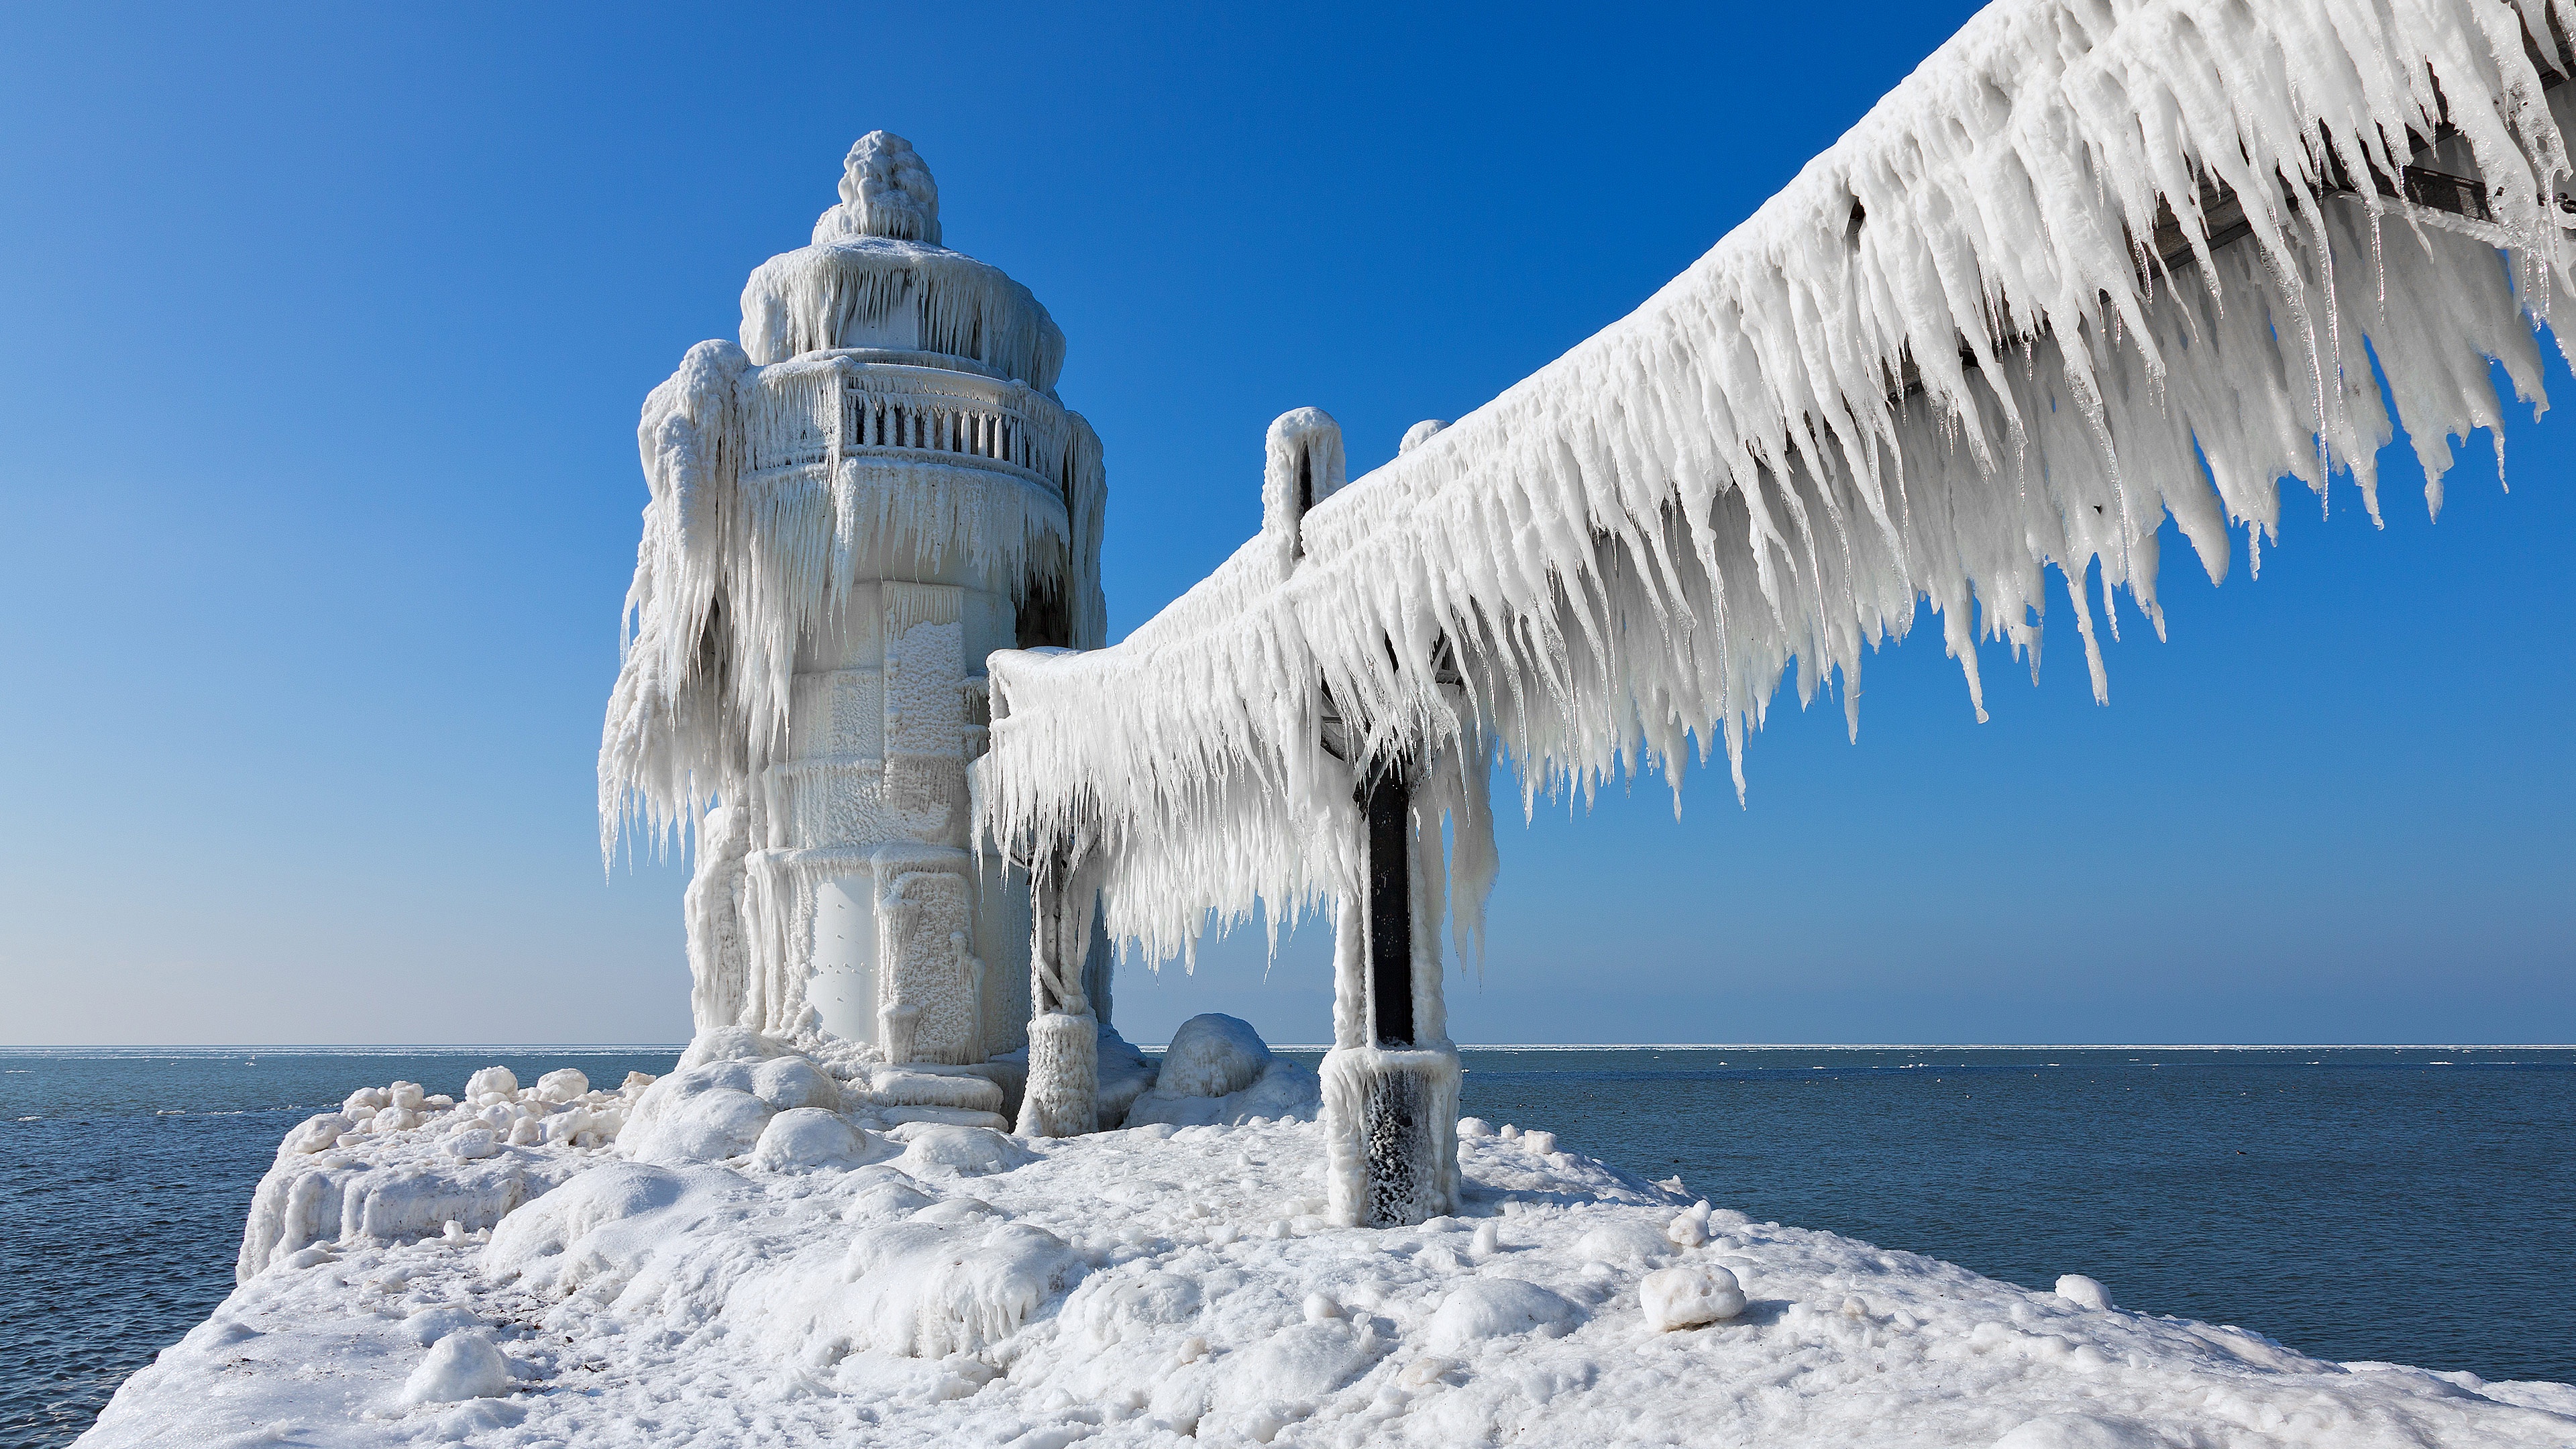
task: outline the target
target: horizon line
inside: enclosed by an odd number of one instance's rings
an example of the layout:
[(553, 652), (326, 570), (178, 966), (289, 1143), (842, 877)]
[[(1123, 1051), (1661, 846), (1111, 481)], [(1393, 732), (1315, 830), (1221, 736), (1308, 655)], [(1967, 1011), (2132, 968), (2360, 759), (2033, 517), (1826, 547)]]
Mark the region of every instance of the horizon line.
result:
[[(1921, 1051), (1956, 1050), (2072, 1051), (2159, 1050), (2576, 1050), (2576, 1043), (2522, 1042), (2226, 1042), (2068, 1043), (1971, 1042), (1961, 1043), (1883, 1042), (1504, 1042), (1454, 1044), (1459, 1051), (1704, 1050)], [(369, 1053), (494, 1051), (520, 1053), (551, 1051), (589, 1053), (686, 1051), (689, 1041), (590, 1043), (553, 1042), (83, 1043), (0, 1043), (0, 1052), (150, 1051), (297, 1052)], [(1267, 1044), (1274, 1051), (1330, 1051), (1331, 1043), (1284, 1042)]]

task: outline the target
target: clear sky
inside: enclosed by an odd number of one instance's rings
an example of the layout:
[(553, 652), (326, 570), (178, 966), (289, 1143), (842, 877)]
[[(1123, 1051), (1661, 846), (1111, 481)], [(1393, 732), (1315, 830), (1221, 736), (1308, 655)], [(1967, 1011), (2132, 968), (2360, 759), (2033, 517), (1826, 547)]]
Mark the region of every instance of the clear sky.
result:
[[(672, 1041), (688, 1029), (678, 868), (599, 870), (592, 770), (644, 490), (632, 441), (637, 406), (694, 340), (734, 334), (747, 270), (804, 242), (855, 136), (881, 126), (912, 138), (940, 182), (948, 241), (1030, 284), (1071, 339), (1061, 392), (1105, 437), (1112, 492), (1106, 574), (1114, 635), (1145, 619), (1255, 530), (1263, 427), (1300, 404), (1341, 418), (1357, 471), (1389, 455), (1406, 424), (1466, 412), (1637, 304), (1756, 207), (1956, 27), (1970, 5), (1534, 7), (947, 7), (6, 7), (0, 21), (0, 649), (0, 750), (16, 762), (0, 837), (0, 1042)], [(1451, 979), (1452, 1030), (1461, 1041), (2565, 1041), (2576, 1038), (2576, 854), (2565, 561), (2576, 540), (2576, 422), (2517, 427), (2505, 495), (2479, 439), (2431, 526), (2405, 449), (2388, 454), (2384, 532), (2342, 487), (2328, 517), (2301, 494), (2261, 570), (2213, 590), (2179, 541), (2165, 549), (2168, 644), (2128, 612), (2101, 710), (2061, 608), (2038, 685), (1989, 647), (1990, 724), (1978, 726), (1934, 629), (1871, 663), (1857, 746), (1834, 703), (1780, 713), (1751, 747), (1746, 809), (1718, 775), (1693, 775), (1677, 822), (1661, 783), (1506, 829), (1489, 956)], [(1266, 968), (1257, 933), (1214, 948), (1197, 973), (1121, 971), (1120, 1021), (1143, 1042), (1202, 1009), (1241, 1013), (1276, 1042), (1328, 1037), (1326, 939), (1311, 927)]]

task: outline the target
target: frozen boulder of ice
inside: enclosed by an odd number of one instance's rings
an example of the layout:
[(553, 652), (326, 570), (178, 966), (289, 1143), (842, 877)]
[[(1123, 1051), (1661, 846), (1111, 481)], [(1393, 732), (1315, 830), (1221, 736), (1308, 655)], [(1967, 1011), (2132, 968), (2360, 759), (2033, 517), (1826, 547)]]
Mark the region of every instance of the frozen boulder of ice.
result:
[(782, 1111), (803, 1108), (839, 1109), (842, 1104), (839, 1084), (808, 1059), (794, 1055), (760, 1062), (750, 1070), (751, 1092), (776, 1110)]
[(1266, 1416), (1272, 1425), (1306, 1417), (1318, 1402), (1365, 1369), (1383, 1347), (1371, 1332), (1339, 1319), (1303, 1322), (1282, 1329), (1247, 1351), (1232, 1357), (1221, 1371), (1213, 1399), (1218, 1422), (1202, 1427), (1201, 1434), (1222, 1439), (1261, 1438), (1259, 1418)]
[(2163, 1439), (2126, 1420), (2102, 1418), (2081, 1414), (2056, 1414), (2026, 1422), (1997, 1439), (1992, 1449), (2157, 1449)]
[(1507, 1278), (1477, 1278), (1449, 1293), (1429, 1322), (1428, 1345), (1435, 1352), (1456, 1354), (1479, 1341), (1533, 1332), (1554, 1338), (1580, 1324), (1584, 1309), (1563, 1296), (1530, 1282)]
[(2054, 1290), (2058, 1296), (2084, 1308), (2107, 1311), (2114, 1306), (2106, 1288), (2097, 1280), (2086, 1275), (2068, 1274), (2060, 1277), (2056, 1282)]
[(1224, 1097), (1253, 1085), (1272, 1058), (1267, 1046), (1248, 1023), (1229, 1015), (1210, 1013), (1193, 1017), (1179, 1026), (1164, 1057), (1153, 1088), (1156, 1094), (1169, 1097)]
[(947, 1177), (984, 1175), (1008, 1171), (1034, 1160), (1033, 1155), (1003, 1133), (984, 1127), (917, 1122), (900, 1129), (907, 1144), (899, 1165), (914, 1176)]
[(500, 1144), (491, 1130), (484, 1128), (472, 1128), (448, 1138), (442, 1146), (449, 1155), (460, 1160), (474, 1160), (492, 1157), (500, 1151)]
[(1583, 1234), (1575, 1244), (1580, 1261), (1618, 1266), (1632, 1266), (1669, 1256), (1674, 1250), (1674, 1243), (1664, 1233), (1643, 1222), (1623, 1219), (1591, 1229)]
[(716, 1028), (699, 1033), (684, 1052), (675, 1068), (675, 1073), (715, 1062), (732, 1061), (757, 1061), (787, 1055), (788, 1048), (751, 1028), (735, 1026)]
[(681, 1200), (685, 1179), (669, 1170), (641, 1164), (612, 1163), (585, 1172), (499, 1221), (481, 1256), (482, 1271), (497, 1281), (523, 1275), (543, 1265), (563, 1266), (575, 1246), (603, 1228), (656, 1213)]
[(1155, 1270), (1134, 1276), (1094, 1280), (1067, 1302), (1065, 1322), (1086, 1332), (1094, 1342), (1105, 1345), (1117, 1341), (1130, 1330), (1180, 1324), (1195, 1320), (1201, 1312), (1203, 1295), (1198, 1280), (1179, 1273)]
[(1178, 1029), (1150, 1089), (1135, 1098), (1122, 1120), (1127, 1129), (1164, 1123), (1173, 1126), (1240, 1125), (1257, 1118), (1284, 1120), (1314, 1117), (1321, 1108), (1321, 1084), (1314, 1070), (1273, 1056), (1251, 1026), (1235, 1017), (1212, 1013), (1193, 1017)]
[(906, 1221), (862, 1231), (853, 1242), (847, 1262), (847, 1283), (825, 1285), (824, 1328), (836, 1336), (905, 1357), (932, 1358), (979, 1351), (1013, 1334), (1078, 1277), (1081, 1268), (1062, 1239), (1035, 1226), (978, 1219), (955, 1225)]
[(447, 1403), (473, 1398), (506, 1396), (511, 1386), (508, 1362), (491, 1340), (479, 1331), (453, 1332), (438, 1339), (406, 1382), (400, 1398), (407, 1405)]
[(280, 1156), (318, 1153), (335, 1145), (339, 1137), (350, 1129), (352, 1124), (346, 1116), (335, 1112), (316, 1115), (289, 1132), (281, 1144)]
[(1703, 1245), (1709, 1238), (1708, 1219), (1705, 1211), (1686, 1211), (1672, 1218), (1665, 1231), (1665, 1237), (1675, 1246), (1687, 1249)]
[(730, 1060), (680, 1070), (661, 1079), (639, 1096), (618, 1141), (628, 1155), (640, 1161), (674, 1165), (717, 1161), (746, 1154), (754, 1148), (777, 1107), (755, 1093), (754, 1069)]
[(536, 1094), (541, 1101), (558, 1104), (567, 1103), (589, 1092), (589, 1084), (586, 1074), (575, 1068), (563, 1068), (542, 1074), (537, 1083)]
[(490, 1095), (514, 1097), (520, 1088), (514, 1071), (504, 1066), (495, 1065), (473, 1072), (465, 1088), (466, 1100), (471, 1101)]
[(1658, 1270), (1646, 1275), (1640, 1285), (1640, 1299), (1649, 1326), (1658, 1332), (1697, 1327), (1738, 1316), (1747, 1304), (1736, 1278), (1727, 1269), (1710, 1265), (1686, 1265)]
[(884, 1147), (837, 1113), (816, 1108), (799, 1107), (780, 1112), (770, 1119), (752, 1153), (752, 1166), (770, 1171), (787, 1172), (860, 1165), (884, 1154)]
[(432, 1346), (449, 1335), (477, 1326), (480, 1320), (469, 1310), (453, 1305), (437, 1305), (415, 1312), (403, 1321), (404, 1333), (424, 1347)]
[[(843, 1221), (858, 1222), (906, 1217), (933, 1204), (934, 1199), (921, 1191), (898, 1170), (890, 1167), (874, 1167), (865, 1175), (854, 1174), (852, 1181), (863, 1184), (852, 1195), (842, 1213)], [(866, 1181), (867, 1175), (883, 1174), (872, 1181)]]

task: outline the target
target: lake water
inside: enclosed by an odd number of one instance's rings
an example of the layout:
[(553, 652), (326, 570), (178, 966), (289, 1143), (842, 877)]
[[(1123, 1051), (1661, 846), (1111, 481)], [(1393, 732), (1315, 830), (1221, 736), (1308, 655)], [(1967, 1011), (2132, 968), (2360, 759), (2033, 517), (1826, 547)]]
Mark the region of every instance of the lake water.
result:
[[(2034, 1288), (2072, 1271), (2102, 1279), (2124, 1307), (2243, 1325), (2330, 1360), (2397, 1360), (2500, 1379), (2576, 1377), (2576, 1049), (1618, 1048), (1465, 1051), (1465, 1112), (1557, 1131), (1562, 1144), (1754, 1215), (1933, 1255)], [(0, 1051), (0, 1445), (60, 1446), (78, 1435), (123, 1378), (204, 1317), (227, 1292), (247, 1199), (287, 1126), (360, 1086), (407, 1078), (453, 1093), (473, 1068), (500, 1061), (522, 1076), (574, 1064), (599, 1083), (671, 1067), (676, 1049)]]

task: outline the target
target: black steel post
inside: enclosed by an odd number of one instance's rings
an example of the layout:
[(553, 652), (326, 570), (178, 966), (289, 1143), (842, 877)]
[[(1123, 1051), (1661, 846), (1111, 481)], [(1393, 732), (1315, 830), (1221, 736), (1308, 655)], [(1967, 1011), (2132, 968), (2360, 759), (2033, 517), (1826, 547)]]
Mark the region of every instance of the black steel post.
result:
[(1402, 761), (1389, 762), (1375, 773), (1363, 790), (1368, 832), (1368, 960), (1373, 1002), (1373, 1035), (1381, 1048), (1409, 1048), (1415, 1041), (1412, 925), (1410, 895), (1410, 779)]

